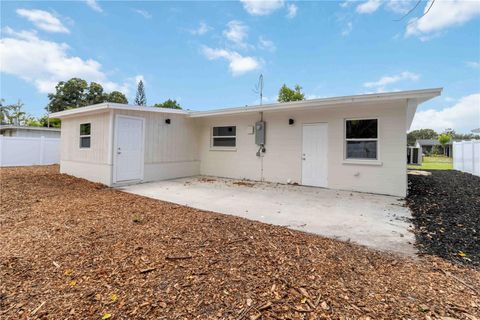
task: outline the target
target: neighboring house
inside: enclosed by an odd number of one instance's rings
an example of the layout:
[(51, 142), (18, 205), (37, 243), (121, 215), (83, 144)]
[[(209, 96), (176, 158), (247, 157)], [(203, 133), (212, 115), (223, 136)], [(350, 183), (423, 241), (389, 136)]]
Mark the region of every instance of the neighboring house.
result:
[(445, 151), (443, 146), (435, 139), (418, 139), (417, 141), (416, 139), (415, 147), (419, 148), (420, 150), (420, 154), (429, 155), (430, 155), (435, 152), (435, 148), (437, 148), (437, 153), (439, 154), (443, 154), (449, 157), (452, 157), (452, 141), (448, 142), (445, 146)]
[(416, 111), (417, 105), (441, 94), (441, 88), (409, 91), (359, 95), (205, 111), (190, 111), (106, 103), (58, 112), (50, 116), (62, 119), (61, 152), (60, 172), (112, 186), (198, 175), (204, 175), (295, 184), (402, 196), (406, 195), (407, 186), (406, 149), (406, 133), (410, 126)]
[(11, 137), (39, 137), (43, 136), (46, 138), (60, 138), (61, 129), (57, 128), (37, 127), (28, 126), (10, 125), (0, 125), (0, 135)]

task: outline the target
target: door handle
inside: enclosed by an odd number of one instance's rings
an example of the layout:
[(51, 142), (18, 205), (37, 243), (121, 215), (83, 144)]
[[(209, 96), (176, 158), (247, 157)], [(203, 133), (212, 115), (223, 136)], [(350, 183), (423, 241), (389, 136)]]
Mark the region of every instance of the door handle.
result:
[(117, 155), (120, 155), (121, 154), (121, 150), (119, 146), (117, 150)]

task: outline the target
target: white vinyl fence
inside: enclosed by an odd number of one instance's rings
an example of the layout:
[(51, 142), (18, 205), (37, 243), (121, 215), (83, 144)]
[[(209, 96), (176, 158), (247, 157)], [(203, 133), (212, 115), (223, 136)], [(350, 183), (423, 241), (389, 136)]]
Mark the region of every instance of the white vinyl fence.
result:
[(473, 174), (473, 175), (480, 176), (480, 140), (473, 140), (469, 141), (453, 142), (453, 169), (457, 170)]
[(19, 166), (42, 165), (46, 165), (59, 163), (60, 155), (60, 138), (30, 137), (6, 137), (0, 135), (0, 166)]

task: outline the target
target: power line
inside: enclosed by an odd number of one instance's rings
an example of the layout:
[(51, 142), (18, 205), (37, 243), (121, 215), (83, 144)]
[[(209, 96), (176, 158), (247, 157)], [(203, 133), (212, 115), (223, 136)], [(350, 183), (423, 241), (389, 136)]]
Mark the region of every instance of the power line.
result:
[(259, 94), (260, 98), (260, 105), (262, 105), (263, 101), (263, 86), (264, 88), (263, 74), (260, 74), (259, 79), (257, 84), (253, 90), (254, 92)]
[(436, 0), (432, 0), (432, 1), (429, 7), (422, 16), (421, 16), (416, 19), (409, 22), (408, 24), (410, 24), (419, 20), (425, 16), (425, 15), (429, 13), (430, 10), (433, 6)]
[(419, 0), (412, 9), (411, 9), (403, 16), (399, 19), (393, 20), (396, 21), (400, 21), (402, 20), (409, 15), (418, 7), (422, 0)]

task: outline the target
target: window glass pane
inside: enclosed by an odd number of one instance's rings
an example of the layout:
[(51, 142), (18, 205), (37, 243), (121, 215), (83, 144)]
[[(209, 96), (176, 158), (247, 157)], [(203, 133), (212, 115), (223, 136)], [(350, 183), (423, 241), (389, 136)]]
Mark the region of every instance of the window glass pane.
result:
[(90, 144), (91, 138), (89, 137), (80, 137), (80, 148), (90, 148)]
[(377, 119), (370, 119), (366, 120), (346, 120), (346, 139), (362, 139), (366, 138), (368, 139), (372, 138), (377, 139)]
[(213, 141), (213, 146), (216, 147), (235, 147), (236, 143), (236, 138), (214, 138)]
[(90, 135), (91, 128), (91, 124), (89, 123), (83, 123), (85, 124), (80, 124), (80, 135)]
[(226, 126), (224, 127), (213, 127), (213, 136), (235, 136), (236, 134), (236, 127), (234, 126)]
[(346, 159), (377, 159), (377, 141), (347, 141)]

